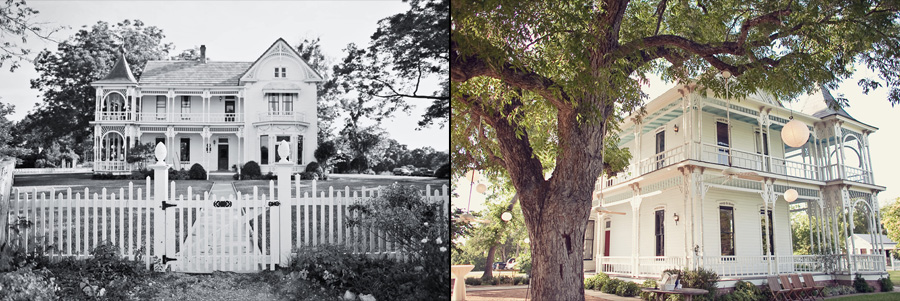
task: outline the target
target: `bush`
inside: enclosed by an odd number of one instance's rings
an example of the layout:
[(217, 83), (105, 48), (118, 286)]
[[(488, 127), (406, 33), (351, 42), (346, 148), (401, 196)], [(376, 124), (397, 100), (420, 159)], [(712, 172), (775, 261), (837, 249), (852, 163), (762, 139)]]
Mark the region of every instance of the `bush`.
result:
[(585, 289), (599, 290), (611, 279), (607, 275), (599, 271), (597, 274), (589, 278), (585, 279)]
[(685, 268), (684, 270), (668, 269), (662, 272), (678, 275), (683, 288), (694, 288), (703, 289), (709, 291), (708, 295), (699, 295), (695, 297), (695, 300), (701, 301), (708, 300), (714, 300), (717, 290), (717, 282), (719, 281), (719, 277), (715, 272), (701, 268), (696, 270), (692, 270)]
[[(49, 269), (57, 279), (61, 288), (57, 293), (61, 297), (80, 299), (93, 299), (97, 295), (87, 295), (92, 291), (96, 293), (103, 289), (106, 299), (115, 300), (123, 300), (134, 294), (132, 292), (150, 284), (146, 281), (153, 273), (145, 269), (139, 257), (134, 261), (123, 259), (118, 255), (119, 251), (118, 247), (107, 242), (103, 242), (90, 252), (93, 257), (83, 260), (76, 260), (72, 258), (67, 258), (58, 263), (51, 265)], [(84, 287), (90, 287), (87, 291)]]
[(170, 167), (168, 171), (169, 175), (169, 180), (185, 180), (189, 178), (189, 176), (188, 171), (184, 170), (183, 168), (177, 171)]
[(144, 168), (140, 168), (142, 169), (133, 170), (130, 179), (135, 180), (145, 180), (148, 176), (152, 179), (155, 177), (154, 172), (152, 169)]
[(207, 174), (206, 170), (198, 163), (194, 163), (191, 167), (188, 174), (190, 179), (197, 180), (206, 180)]
[(512, 285), (514, 281), (512, 276), (500, 276), (496, 278), (499, 282), (499, 284), (507, 284)]
[(299, 174), (301, 180), (314, 180), (318, 179), (318, 175), (314, 172), (303, 172)]
[[(649, 279), (644, 281), (641, 285), (642, 288), (658, 288), (657, 285), (657, 281), (653, 279)], [(644, 292), (640, 292), (640, 298), (643, 300), (655, 300), (655, 293)]]
[(893, 284), (890, 278), (889, 274), (887, 278), (880, 278), (879, 280), (882, 292), (888, 292), (893, 291)]
[(306, 172), (310, 172), (319, 173), (323, 172), (322, 167), (321, 169), (320, 164), (314, 161), (308, 164), (305, 169)]
[(636, 283), (629, 281), (622, 281), (618, 286), (615, 293), (616, 295), (626, 297), (632, 297), (636, 295), (640, 292), (640, 287)]
[(737, 281), (735, 284), (735, 290), (730, 293), (725, 295), (719, 296), (719, 300), (728, 301), (762, 301), (767, 300), (769, 295), (755, 285), (751, 283), (742, 281)]
[(247, 180), (256, 179), (262, 177), (261, 170), (259, 164), (254, 161), (250, 161), (243, 165), (241, 171), (241, 175), (242, 179)]
[(451, 164), (447, 163), (445, 164), (440, 166), (435, 172), (434, 176), (440, 178), (445, 179), (449, 179), (450, 177), (450, 165)]
[(601, 288), (601, 292), (609, 294), (615, 294), (620, 284), (622, 284), (624, 281), (617, 279), (611, 279), (605, 283)]
[(858, 292), (862, 293), (866, 293), (873, 292), (874, 290), (862, 277), (861, 275), (857, 273), (855, 277), (853, 282), (853, 286), (856, 290)]
[(59, 289), (53, 278), (48, 277), (49, 271), (45, 269), (35, 271), (28, 267), (24, 267), (12, 272), (0, 273), (0, 297), (4, 300), (56, 300), (56, 293)]
[(517, 276), (513, 278), (513, 285), (525, 284), (529, 284), (529, 277)]
[(95, 173), (91, 176), (93, 180), (111, 180), (122, 179), (126, 179), (131, 176), (129, 175), (114, 175), (111, 173)]
[(857, 292), (853, 287), (841, 285), (837, 285), (839, 286), (829, 286), (824, 288), (823, 293), (827, 296), (837, 296), (842, 295), (853, 294)]
[(465, 278), (465, 283), (466, 285), (470, 285), (477, 286), (482, 284), (482, 282), (480, 278), (476, 277), (472, 278)]

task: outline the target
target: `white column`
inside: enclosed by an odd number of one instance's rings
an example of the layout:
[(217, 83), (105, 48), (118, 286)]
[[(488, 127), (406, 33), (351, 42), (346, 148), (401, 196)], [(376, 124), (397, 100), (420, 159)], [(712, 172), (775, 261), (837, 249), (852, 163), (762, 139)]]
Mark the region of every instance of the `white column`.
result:
[[(156, 153), (162, 155), (157, 157), (158, 162), (149, 166), (154, 172), (154, 179), (153, 183), (154, 187), (153, 197), (154, 205), (158, 211), (154, 216), (154, 246), (155, 254), (146, 253), (146, 257), (156, 255), (160, 257), (165, 256), (166, 244), (165, 227), (166, 215), (162, 206), (164, 202), (168, 201), (168, 167), (164, 161), (167, 154), (157, 149)], [(158, 146), (158, 148), (165, 150), (165, 146)]]
[(869, 178), (870, 184), (874, 184), (874, 172), (872, 163), (871, 159), (869, 143), (868, 138), (868, 134), (871, 132), (865, 132), (863, 135), (863, 141), (865, 145), (865, 150), (867, 161), (866, 159), (869, 174)]
[(851, 263), (850, 268), (851, 269), (850, 274), (852, 275), (856, 269), (855, 262), (851, 257), (856, 254), (855, 241), (853, 238), (854, 232), (854, 207), (849, 197), (849, 193), (846, 187), (841, 187), (841, 196), (844, 203), (848, 211), (847, 215), (848, 215), (847, 223), (848, 229), (847, 246), (850, 250), (849, 249), (847, 253)]
[(640, 229), (640, 207), (642, 200), (640, 193), (639, 183), (632, 184), (633, 196), (631, 202), (633, 217), (633, 236), (636, 238), (632, 240), (632, 276), (635, 277), (639, 274), (640, 241), (638, 238)]
[[(767, 241), (769, 244), (775, 240), (769, 238), (769, 221), (768, 214), (770, 198), (770, 191), (772, 191), (772, 186), (774, 186), (767, 178), (763, 185), (763, 190), (760, 194), (764, 205), (763, 208), (763, 212), (765, 227), (765, 229), (762, 234), (763, 246), (767, 245)], [(774, 245), (768, 248), (764, 248), (763, 253), (764, 256), (773, 255), (775, 254), (770, 254), (770, 249), (774, 249)], [(768, 275), (772, 275), (772, 262), (767, 260), (767, 269)], [(774, 213), (773, 216), (774, 219)]]
[(847, 175), (844, 166), (846, 161), (844, 153), (844, 145), (841, 128), (840, 122), (835, 122), (833, 126), (834, 128), (834, 135), (837, 145), (837, 155), (839, 163), (839, 170), (840, 178), (845, 179)]

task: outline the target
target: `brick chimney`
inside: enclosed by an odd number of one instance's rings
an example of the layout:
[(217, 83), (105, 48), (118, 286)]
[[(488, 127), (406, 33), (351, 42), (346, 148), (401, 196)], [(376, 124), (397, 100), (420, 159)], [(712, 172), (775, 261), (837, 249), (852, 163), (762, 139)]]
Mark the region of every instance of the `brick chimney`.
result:
[(200, 50), (200, 62), (202, 63), (206, 63), (206, 47), (205, 45), (201, 45)]

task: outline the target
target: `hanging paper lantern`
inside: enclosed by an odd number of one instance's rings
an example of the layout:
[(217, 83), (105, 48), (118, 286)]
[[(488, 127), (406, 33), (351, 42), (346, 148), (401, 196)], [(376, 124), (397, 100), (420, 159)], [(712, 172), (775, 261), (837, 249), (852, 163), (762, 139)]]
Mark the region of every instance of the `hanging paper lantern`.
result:
[(524, 243), (528, 244), (530, 243), (530, 239), (526, 237), (523, 241)]
[(479, 180), (480, 178), (480, 176), (473, 170), (471, 170), (465, 173), (465, 179), (470, 182), (474, 182)]
[(501, 214), (501, 218), (502, 220), (507, 222), (511, 220), (512, 218), (512, 214), (509, 212), (505, 212)]
[(786, 145), (793, 147), (800, 147), (807, 143), (810, 133), (810, 132), (806, 125), (795, 119), (791, 119), (783, 128), (781, 134), (782, 139)]
[(795, 201), (798, 197), (798, 192), (794, 189), (787, 189), (789, 190), (785, 191), (784, 196), (785, 200), (790, 203), (791, 202)]
[(481, 183), (476, 186), (476, 190), (478, 193), (482, 193), (482, 194), (486, 192), (486, 190), (487, 186), (485, 184)]

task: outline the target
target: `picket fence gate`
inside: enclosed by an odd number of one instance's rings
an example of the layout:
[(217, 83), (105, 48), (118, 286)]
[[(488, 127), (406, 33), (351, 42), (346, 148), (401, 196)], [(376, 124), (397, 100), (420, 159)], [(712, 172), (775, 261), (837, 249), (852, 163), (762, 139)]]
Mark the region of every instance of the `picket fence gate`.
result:
[[(270, 180), (268, 194), (254, 186), (252, 194), (221, 196), (195, 193), (191, 187), (187, 187), (187, 195), (175, 195), (175, 182), (168, 183), (164, 175), (161, 181), (146, 180), (146, 188), (135, 187), (133, 183), (116, 191), (103, 189), (99, 192), (66, 190), (60, 191), (39, 192), (35, 189), (14, 189), (9, 204), (8, 219), (19, 224), (9, 228), (10, 242), (19, 243), (27, 252), (40, 251), (54, 260), (67, 257), (88, 258), (90, 251), (104, 241), (118, 246), (123, 257), (144, 262), (147, 268), (163, 269), (168, 267), (173, 271), (203, 273), (218, 271), (251, 272), (269, 269), (286, 264), (296, 247), (327, 244), (345, 244), (355, 253), (389, 256), (401, 260), (405, 258), (403, 252), (385, 240), (385, 234), (361, 227), (345, 227), (345, 220), (351, 213), (348, 206), (378, 196), (379, 188), (363, 188), (352, 192), (348, 187), (338, 191), (329, 186), (327, 191), (318, 190), (317, 181), (312, 181), (312, 194), (292, 195), (289, 180), (277, 184)], [(443, 215), (449, 215), (449, 196), (446, 184), (439, 190), (433, 190), (429, 184), (422, 193), (427, 200), (441, 205)], [(299, 192), (302, 184), (299, 179), (292, 183)]]

